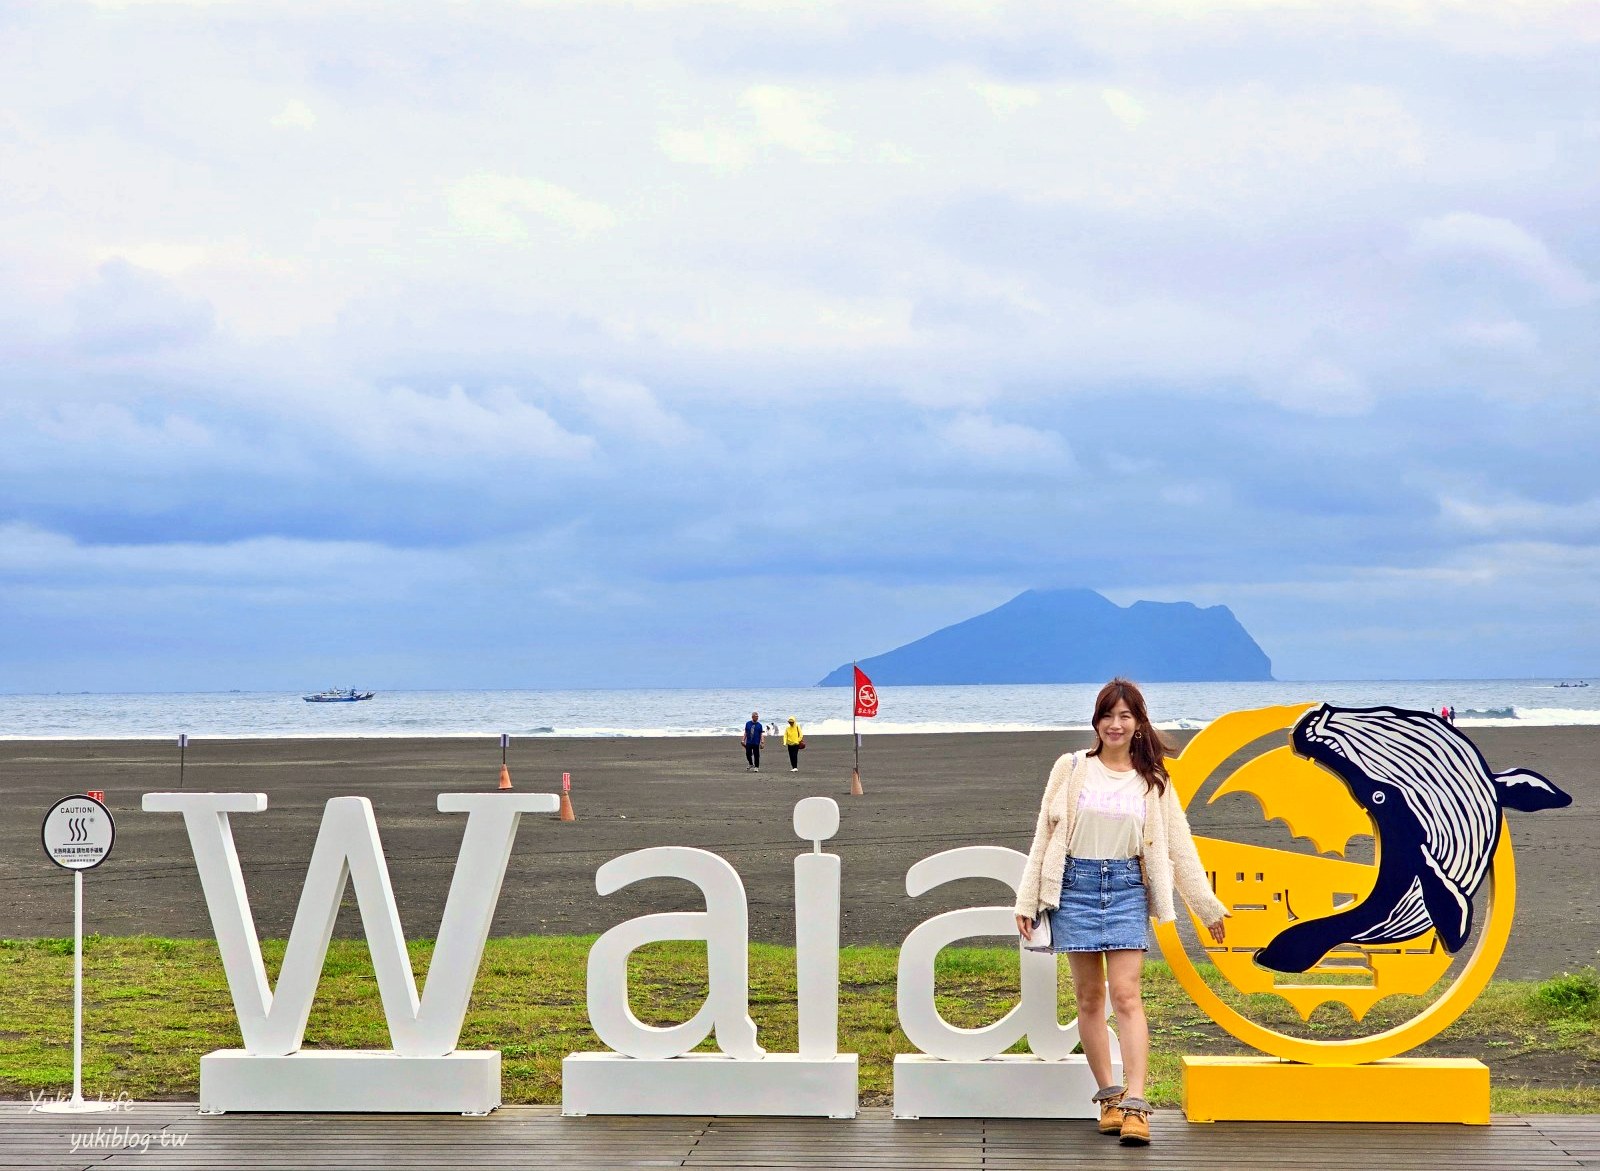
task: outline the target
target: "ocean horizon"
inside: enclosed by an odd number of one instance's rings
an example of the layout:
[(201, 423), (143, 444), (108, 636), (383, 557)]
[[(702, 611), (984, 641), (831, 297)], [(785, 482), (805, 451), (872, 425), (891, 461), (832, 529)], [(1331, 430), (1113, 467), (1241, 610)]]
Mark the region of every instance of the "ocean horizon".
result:
[[(763, 722), (781, 724), (794, 715), (808, 735), (848, 734), (852, 729), (849, 688), (803, 687), (380, 691), (368, 702), (308, 704), (298, 691), (0, 694), (0, 740), (209, 738), (214, 739), (515, 736), (522, 737), (701, 737), (737, 735), (752, 709), (762, 713)], [(1461, 726), (1545, 726), (1600, 725), (1600, 685), (1580, 686), (1572, 679), (1292, 681), (1236, 683), (1155, 683), (1143, 685), (1156, 724), (1168, 730), (1197, 729), (1226, 712), (1273, 705), (1327, 701), (1349, 706), (1389, 705), (1434, 711), (1454, 705)], [(1066, 730), (1085, 730), (1098, 684), (898, 686), (881, 688), (882, 715), (855, 724), (863, 735)]]

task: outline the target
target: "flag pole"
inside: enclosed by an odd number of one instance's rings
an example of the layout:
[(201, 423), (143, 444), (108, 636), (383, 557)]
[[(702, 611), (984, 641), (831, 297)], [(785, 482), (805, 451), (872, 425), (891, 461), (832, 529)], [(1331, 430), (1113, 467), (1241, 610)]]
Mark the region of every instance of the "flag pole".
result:
[(860, 740), (857, 725), (858, 690), (855, 679), (858, 668), (858, 661), (853, 660), (851, 693), (853, 762), (851, 789), (851, 795), (864, 795), (860, 780), (859, 759)]

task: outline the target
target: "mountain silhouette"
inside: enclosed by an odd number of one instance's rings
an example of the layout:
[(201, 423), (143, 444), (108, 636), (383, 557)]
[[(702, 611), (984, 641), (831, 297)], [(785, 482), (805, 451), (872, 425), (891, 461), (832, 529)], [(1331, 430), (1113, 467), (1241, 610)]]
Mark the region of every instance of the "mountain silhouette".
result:
[[(859, 663), (877, 685), (936, 685), (1100, 682), (1119, 675), (1146, 682), (1271, 681), (1271, 661), (1226, 606), (1199, 607), (1187, 602), (1164, 603), (1140, 601), (1123, 608), (1090, 589), (1028, 590), (999, 607)], [(820, 681), (819, 686), (851, 685), (851, 664), (844, 664)]]

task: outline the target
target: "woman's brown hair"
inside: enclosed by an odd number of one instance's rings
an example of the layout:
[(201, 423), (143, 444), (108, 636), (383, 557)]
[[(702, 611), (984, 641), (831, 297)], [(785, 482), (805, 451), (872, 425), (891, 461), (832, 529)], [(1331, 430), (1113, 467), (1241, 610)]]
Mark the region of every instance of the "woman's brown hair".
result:
[(1098, 723), (1121, 702), (1126, 703), (1136, 722), (1136, 728), (1130, 747), (1130, 755), (1134, 769), (1144, 778), (1148, 789), (1163, 794), (1169, 777), (1163, 759), (1170, 754), (1171, 747), (1150, 722), (1144, 698), (1138, 687), (1130, 680), (1118, 677), (1105, 684), (1097, 695), (1091, 724), (1095, 729), (1095, 744), (1087, 753), (1092, 756), (1099, 755), (1103, 747), (1098, 732)]

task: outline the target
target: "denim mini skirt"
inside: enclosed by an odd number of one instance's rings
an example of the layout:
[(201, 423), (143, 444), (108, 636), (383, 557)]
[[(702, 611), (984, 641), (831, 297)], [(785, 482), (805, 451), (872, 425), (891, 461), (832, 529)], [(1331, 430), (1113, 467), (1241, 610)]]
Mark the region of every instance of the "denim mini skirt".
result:
[(1148, 903), (1140, 859), (1081, 859), (1068, 857), (1064, 869), (1060, 906), (1050, 912), (1052, 948), (1055, 952), (1095, 952), (1111, 950), (1148, 950)]

